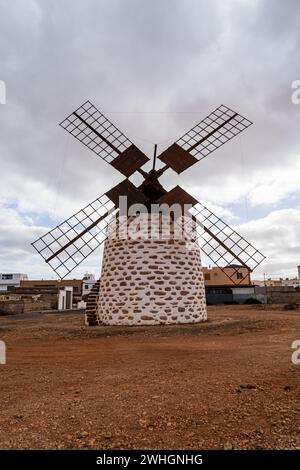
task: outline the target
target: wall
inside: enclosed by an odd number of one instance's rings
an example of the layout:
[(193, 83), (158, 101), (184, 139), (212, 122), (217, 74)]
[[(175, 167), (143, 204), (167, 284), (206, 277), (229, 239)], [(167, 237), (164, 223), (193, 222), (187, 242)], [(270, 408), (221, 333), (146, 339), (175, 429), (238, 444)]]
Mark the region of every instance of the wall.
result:
[(289, 288), (270, 287), (268, 288), (267, 289), (267, 295), (268, 303), (280, 304), (299, 303), (300, 305), (300, 290), (295, 289), (291, 287)]
[(162, 239), (146, 238), (149, 226), (154, 232), (157, 222), (157, 234), (163, 225), (163, 216), (156, 220), (147, 216), (141, 220), (141, 229), (146, 235), (135, 240), (129, 238), (120, 239), (108, 237), (105, 243), (98, 306), (98, 315), (99, 321), (105, 324), (132, 325), (143, 325), (185, 323), (193, 323), (206, 320), (207, 316), (205, 298), (205, 291), (201, 266), (200, 249), (190, 249), (189, 243), (182, 239)]
[(232, 293), (235, 295), (247, 295), (248, 297), (255, 294), (255, 288), (254, 286), (252, 287), (241, 287), (243, 288), (236, 287), (232, 287)]
[(22, 288), (32, 288), (37, 287), (35, 288), (50, 287), (73, 287), (73, 295), (78, 297), (82, 295), (82, 280), (75, 279), (71, 279), (69, 280), (31, 280), (21, 281), (20, 286)]
[(36, 300), (31, 298), (27, 298), (19, 300), (0, 301), (0, 315), (12, 315), (16, 314), (25, 313), (37, 312), (45, 310), (50, 310), (56, 307), (57, 300), (49, 296), (49, 298), (38, 299)]
[(233, 295), (232, 293), (216, 294), (208, 294), (207, 292), (206, 297), (206, 301), (208, 305), (222, 304), (231, 303), (233, 302)]
[(3, 315), (12, 315), (20, 313), (23, 313), (24, 309), (23, 302), (20, 300), (13, 300), (15, 301), (9, 300), (11, 301), (0, 301), (0, 316)]
[(264, 288), (257, 288), (252, 287), (248, 288), (231, 288), (231, 292), (215, 293), (210, 293), (208, 289), (206, 289), (206, 300), (208, 304), (223, 304), (236, 302), (240, 304), (244, 304), (248, 299), (255, 299), (262, 303), (265, 303), (266, 299)]
[(253, 284), (263, 287), (263, 286), (272, 287), (300, 287), (300, 282), (298, 278), (293, 278), (291, 279), (275, 279), (257, 280), (253, 280)]
[[(225, 268), (228, 276), (219, 268), (217, 267), (210, 268), (204, 267), (202, 269), (203, 271), (205, 286), (216, 286), (235, 285), (233, 281), (227, 277), (231, 276), (234, 272), (234, 268)], [(243, 273), (243, 277), (246, 276), (242, 281), (238, 279), (236, 273), (232, 279), (240, 285), (247, 285), (251, 284), (250, 279), (249, 271), (245, 268), (239, 268), (239, 272)]]
[(266, 287), (267, 295), (265, 292), (265, 288), (261, 287), (255, 287), (255, 293), (247, 293), (249, 294), (242, 293), (243, 289), (242, 288), (240, 293), (238, 293), (238, 289), (233, 289), (235, 293), (231, 294), (230, 293), (216, 294), (206, 294), (207, 303), (214, 304), (218, 304), (234, 302), (243, 303), (250, 298), (254, 298), (263, 303), (267, 302), (269, 304), (285, 304), (296, 303), (300, 304), (300, 290), (295, 289), (292, 287)]

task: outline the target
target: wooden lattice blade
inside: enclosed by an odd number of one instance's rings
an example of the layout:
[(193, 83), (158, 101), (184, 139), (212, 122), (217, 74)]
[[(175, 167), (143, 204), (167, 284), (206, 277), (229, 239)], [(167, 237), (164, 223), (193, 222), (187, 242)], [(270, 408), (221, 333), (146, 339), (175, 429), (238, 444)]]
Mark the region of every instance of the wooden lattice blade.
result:
[(252, 124), (252, 122), (224, 105), (221, 105), (204, 119), (185, 134), (161, 154), (158, 158), (178, 173), (178, 174), (209, 155), (234, 137), (241, 133)]
[(202, 252), (217, 266), (222, 269), (231, 282), (238, 285), (255, 269), (259, 266), (266, 257), (242, 236), (206, 207), (199, 203), (190, 210), (191, 217), (186, 217), (184, 230), (189, 234), (189, 239), (199, 242)]
[(44, 235), (31, 244), (36, 250), (52, 268), (61, 279), (65, 278), (72, 271), (103, 243), (106, 238), (106, 232), (109, 215), (113, 214), (116, 210), (115, 206), (108, 197), (104, 194), (77, 212), (72, 216)]
[(142, 167), (150, 159), (142, 152), (111, 122), (88, 100), (66, 118), (60, 124), (64, 129), (91, 150), (98, 156), (110, 164), (127, 177), (131, 176), (134, 172)]

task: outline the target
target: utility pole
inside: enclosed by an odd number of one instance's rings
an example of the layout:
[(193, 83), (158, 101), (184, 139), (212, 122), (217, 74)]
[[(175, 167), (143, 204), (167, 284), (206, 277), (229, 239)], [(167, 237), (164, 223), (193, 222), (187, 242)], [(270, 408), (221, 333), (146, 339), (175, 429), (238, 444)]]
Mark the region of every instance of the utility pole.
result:
[(267, 292), (266, 277), (266, 273), (264, 273), (264, 292), (265, 302), (265, 306), (267, 303)]

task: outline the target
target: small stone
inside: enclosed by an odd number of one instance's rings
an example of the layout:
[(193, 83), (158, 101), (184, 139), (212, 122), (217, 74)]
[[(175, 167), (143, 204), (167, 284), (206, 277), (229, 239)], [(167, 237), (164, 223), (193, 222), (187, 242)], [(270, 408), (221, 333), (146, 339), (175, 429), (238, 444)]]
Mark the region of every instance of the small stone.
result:
[(257, 389), (257, 386), (253, 384), (247, 383), (243, 384), (240, 384), (240, 388), (243, 389)]
[(77, 439), (81, 439), (86, 437), (90, 434), (88, 432), (84, 431), (77, 434)]
[(291, 390), (291, 386), (287, 384), (286, 385), (285, 384), (283, 388), (284, 390), (285, 391), (290, 391)]
[(232, 450), (233, 449), (233, 445), (230, 443), (226, 443), (224, 446), (224, 450)]

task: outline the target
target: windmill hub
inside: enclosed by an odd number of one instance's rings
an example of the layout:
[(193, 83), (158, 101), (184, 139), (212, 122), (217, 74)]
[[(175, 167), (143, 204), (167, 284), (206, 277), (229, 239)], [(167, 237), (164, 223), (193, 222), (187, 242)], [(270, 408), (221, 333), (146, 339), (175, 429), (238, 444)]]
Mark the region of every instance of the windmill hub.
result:
[(150, 172), (146, 174), (145, 179), (140, 188), (144, 195), (149, 199), (151, 203), (154, 203), (167, 192), (158, 180), (161, 174), (159, 171), (154, 170), (150, 170)]
[[(121, 324), (126, 325), (168, 323), (186, 323), (204, 321), (207, 317), (205, 299), (205, 292), (198, 239), (200, 240), (201, 252), (215, 264), (220, 267), (233, 283), (240, 284), (250, 272), (261, 263), (265, 257), (245, 239), (196, 199), (179, 186), (167, 191), (159, 181), (159, 177), (170, 168), (179, 174), (215, 151), (251, 125), (250, 121), (224, 105), (220, 106), (157, 157), (157, 144), (154, 148), (153, 169), (146, 173), (142, 167), (149, 161), (148, 157), (140, 150), (95, 107), (88, 101), (62, 121), (61, 126), (92, 151), (124, 175), (125, 179), (56, 227), (31, 244), (61, 278), (66, 277), (105, 241), (101, 277), (89, 297), (86, 312), (86, 323), (90, 325), (101, 324)], [(143, 204), (149, 210), (154, 203), (159, 206), (184, 208), (184, 212), (169, 219), (170, 237), (166, 238), (161, 223), (164, 219), (164, 214), (152, 219), (150, 213), (140, 220), (138, 216), (127, 218), (127, 207)], [(117, 237), (111, 227), (117, 220), (120, 227), (122, 211), (121, 202), (126, 198), (126, 230), (132, 222), (143, 226), (137, 238)], [(138, 188), (129, 179), (137, 171), (145, 178)], [(156, 157), (165, 165), (155, 171)], [(182, 236), (174, 236), (176, 226), (182, 227)], [(156, 235), (149, 238), (149, 221), (151, 230)], [(231, 266), (230, 274), (223, 268)]]

